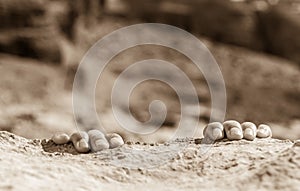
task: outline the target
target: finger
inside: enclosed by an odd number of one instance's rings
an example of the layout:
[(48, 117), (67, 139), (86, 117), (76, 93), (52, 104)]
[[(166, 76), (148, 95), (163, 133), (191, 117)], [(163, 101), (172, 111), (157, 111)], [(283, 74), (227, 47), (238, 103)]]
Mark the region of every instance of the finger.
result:
[(255, 139), (256, 135), (257, 128), (255, 124), (251, 122), (245, 122), (241, 124), (241, 126), (243, 130), (243, 137), (248, 140), (252, 140), (251, 141)]
[(51, 139), (53, 142), (59, 145), (68, 143), (70, 140), (70, 138), (67, 134), (63, 133), (57, 133), (53, 135)]
[(214, 123), (210, 123), (204, 128), (203, 133), (204, 137), (206, 138), (210, 138), (212, 140), (216, 140), (223, 139), (224, 137), (224, 129), (223, 125), (219, 122), (212, 122)]
[(238, 122), (234, 120), (227, 120), (229, 121), (225, 121), (223, 124), (227, 138), (230, 140), (239, 140), (243, 138), (243, 133), (242, 128), (239, 122)]
[(272, 137), (272, 132), (270, 126), (269, 126), (265, 124), (262, 124), (258, 126), (257, 135), (258, 138), (265, 138)]
[(88, 133), (88, 134), (90, 138), (90, 142), (91, 150), (94, 152), (100, 151), (106, 149), (110, 148), (109, 147), (109, 144), (104, 135), (101, 131), (97, 130), (90, 130)]
[(113, 133), (111, 134), (107, 134), (106, 137), (109, 143), (109, 148), (112, 148), (110, 149), (118, 147), (124, 144), (124, 140), (123, 139), (119, 134)]
[(89, 142), (89, 137), (86, 132), (82, 132), (84, 131), (80, 132), (77, 132), (72, 134), (70, 138), (70, 139), (74, 146), (76, 150), (80, 153), (87, 153), (90, 149), (88, 142)]

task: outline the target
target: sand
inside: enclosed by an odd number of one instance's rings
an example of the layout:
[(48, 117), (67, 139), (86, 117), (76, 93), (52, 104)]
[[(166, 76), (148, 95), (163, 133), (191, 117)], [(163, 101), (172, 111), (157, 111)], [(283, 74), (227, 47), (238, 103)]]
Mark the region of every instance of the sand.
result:
[(244, 140), (238, 141), (229, 141), (225, 140), (215, 143), (207, 154), (201, 154), (203, 144), (198, 144), (201, 139), (188, 138), (184, 139), (179, 139), (162, 144), (136, 143), (129, 142), (121, 147), (90, 154), (77, 154), (71, 144), (56, 145), (50, 140), (26, 139), (10, 133), (3, 131), (0, 134), (0, 190), (123, 190), (242, 190), (300, 190), (300, 143), (296, 141), (270, 139), (256, 139), (252, 142)]

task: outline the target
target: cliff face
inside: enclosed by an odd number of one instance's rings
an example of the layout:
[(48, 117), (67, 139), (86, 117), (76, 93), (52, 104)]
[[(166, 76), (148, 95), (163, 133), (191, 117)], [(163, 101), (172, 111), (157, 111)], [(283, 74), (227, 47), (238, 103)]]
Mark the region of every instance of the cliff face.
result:
[(23, 1), (14, 0), (10, 1), (6, 0), (0, 0), (0, 8), (1, 26), (0, 37), (0, 51), (17, 55), (35, 58), (41, 60), (54, 63), (59, 63), (62, 57), (58, 40), (60, 35), (53, 18), (49, 16), (47, 10), (49, 3), (40, 1), (39, 0)]
[(147, 22), (159, 22), (171, 24), (179, 27), (194, 33), (204, 35), (219, 42), (228, 43), (249, 48), (258, 51), (264, 51), (270, 53), (295, 61), (299, 66), (300, 60), (298, 53), (299, 51), (300, 38), (298, 36), (300, 29), (300, 14), (299, 10), (300, 4), (300, 0), (281, 0), (277, 1), (257, 0), (247, 0), (235, 1), (227, 0), (223, 1), (215, 0), (192, 0), (188, 1), (178, 0), (166, 0), (162, 1), (144, 0), (126, 0), (125, 4), (128, 10), (121, 12), (126, 16), (134, 18), (139, 18)]
[[(234, 119), (242, 122), (247, 120), (256, 123), (267, 123), (271, 125), (274, 137), (279, 138), (300, 139), (299, 126), (300, 110), (299, 106), (300, 78), (300, 71), (294, 63), (268, 55), (255, 52), (238, 47), (221, 44), (199, 37), (213, 54), (219, 65), (225, 81), (227, 93), (227, 106), (226, 119)], [(53, 66), (34, 60), (0, 54), (0, 87), (1, 93), (0, 128), (28, 138), (46, 138), (58, 131), (63, 131), (70, 133), (76, 129), (72, 111), (72, 82), (76, 68), (67, 68)], [(139, 60), (154, 58), (168, 61), (174, 64), (184, 71), (195, 85), (201, 106), (201, 114), (190, 120), (201, 120), (197, 136), (201, 136), (202, 129), (208, 121), (210, 114), (210, 94), (204, 76), (191, 61), (177, 52), (161, 47), (146, 46), (133, 48), (122, 53), (112, 60), (97, 85), (96, 92), (96, 100), (98, 112), (103, 120), (104, 126), (109, 132), (117, 132), (128, 138), (135, 136), (120, 127), (116, 122), (111, 111), (111, 90), (118, 75), (127, 67)], [(167, 118), (162, 129), (152, 136), (144, 136), (138, 139), (147, 139), (153, 141), (167, 140), (166, 137), (174, 132), (178, 125), (181, 110), (179, 105), (177, 96), (173, 89), (163, 83), (153, 82), (146, 82), (135, 88), (130, 99), (130, 108), (133, 114), (138, 120), (145, 121), (149, 118), (148, 107), (150, 102), (156, 99), (161, 100), (166, 104), (168, 111)], [(100, 39), (106, 33), (130, 24), (121, 19), (110, 19), (104, 19), (102, 24), (91, 33), (92, 39)], [(144, 73), (135, 73), (130, 78), (140, 77)], [(74, 54), (71, 58), (80, 60), (78, 54)], [(96, 34), (100, 30), (102, 34)]]
[(76, 37), (76, 24), (78, 23), (79, 17), (85, 23), (83, 27), (94, 24), (100, 12), (100, 5), (95, 1), (84, 1), (80, 0), (72, 1), (50, 1), (32, 0), (28, 1), (14, 0), (0, 0), (0, 7), (1, 28), (0, 33), (0, 52), (2, 52), (33, 58), (53, 64), (58, 64), (62, 63), (64, 55), (62, 41), (74, 42)]
[(101, 189), (118, 190), (134, 190), (139, 189), (154, 190), (205, 190), (209, 189), (218, 190), (297, 190), (300, 185), (299, 161), (300, 155), (300, 147), (298, 143), (273, 139), (256, 139), (252, 143), (244, 140), (231, 142), (225, 141), (216, 143), (205, 155), (201, 154), (202, 144), (195, 144), (194, 139), (183, 139), (170, 142), (166, 144), (145, 144), (141, 145), (133, 144), (126, 144), (120, 148), (89, 154), (74, 155), (67, 153), (74, 151), (73, 145), (66, 145), (58, 146), (46, 140), (28, 140), (6, 132), (0, 132), (0, 175), (1, 181), (0, 186), (1, 190), (54, 190), (97, 190)]
[[(79, 24), (81, 28), (88, 28), (97, 25), (101, 20), (107, 16), (120, 16), (129, 20), (140, 20), (140, 22), (156, 22), (169, 24), (177, 26), (195, 34), (204, 35), (216, 41), (227, 43), (249, 48), (258, 51), (263, 51), (277, 55), (291, 60), (298, 64), (300, 63), (299, 52), (300, 39), (298, 34), (300, 30), (300, 14), (299, 10), (300, 4), (299, 0), (275, 1), (247, 0), (242, 1), (196, 0), (187, 1), (177, 0), (152, 1), (146, 0), (106, 1), (88, 0), (89, 1), (78, 0), (74, 1), (50, 0), (43, 1), (39, 0), (31, 0), (25, 2), (21, 0), (0, 0), (0, 7), (1, 28), (0, 35), (0, 51), (38, 59), (53, 63), (61, 63), (64, 55), (62, 48), (62, 38), (71, 42), (78, 40), (77, 35), (77, 28)], [(115, 11), (114, 7), (119, 7)]]
[[(297, 58), (299, 54), (299, 20), (299, 0), (275, 1), (224, 1), (212, 0), (190, 1), (188, 6), (184, 0), (169, 1), (127, 0), (132, 9), (122, 9), (126, 12), (114, 12), (111, 8), (116, 1), (112, 1), (78, 0), (65, 1), (61, 0), (31, 0), (25, 2), (21, 0), (0, 0), (0, 52), (11, 55), (0, 54), (0, 97), (0, 128), (28, 138), (45, 138), (58, 131), (70, 133), (76, 128), (73, 120), (71, 91), (73, 79), (78, 65), (87, 49), (102, 37), (119, 28), (142, 22), (161, 22), (177, 25), (194, 33), (208, 48), (216, 59), (222, 71), (227, 89), (227, 106), (226, 119), (235, 119), (241, 122), (248, 120), (257, 123), (271, 123), (275, 138), (299, 139), (300, 100), (299, 71)], [(110, 132), (115, 131), (127, 137), (132, 137), (131, 133), (126, 132), (115, 123), (111, 110), (111, 90), (117, 75), (134, 62), (145, 59), (162, 59), (173, 63), (186, 73), (195, 86), (201, 106), (201, 116), (193, 116), (193, 120), (201, 120), (197, 136), (201, 136), (201, 130), (210, 117), (210, 93), (203, 75), (189, 59), (175, 51), (156, 46), (138, 47), (127, 50), (114, 58), (101, 78), (103, 83), (97, 83), (96, 96), (97, 110), (104, 119), (104, 125)], [(173, 133), (178, 124), (181, 113), (177, 95), (169, 86), (156, 82), (145, 82), (135, 89), (130, 100), (130, 108), (134, 116), (141, 121), (145, 121), (149, 118), (148, 105), (155, 99), (163, 100), (168, 108), (168, 115), (161, 132), (151, 137), (138, 138), (156, 141), (165, 140), (164, 132)], [(262, 50), (290, 59), (286, 60), (253, 50)], [(61, 62), (62, 67), (52, 66), (49, 62), (59, 65)], [(33, 58), (27, 59), (15, 55)]]

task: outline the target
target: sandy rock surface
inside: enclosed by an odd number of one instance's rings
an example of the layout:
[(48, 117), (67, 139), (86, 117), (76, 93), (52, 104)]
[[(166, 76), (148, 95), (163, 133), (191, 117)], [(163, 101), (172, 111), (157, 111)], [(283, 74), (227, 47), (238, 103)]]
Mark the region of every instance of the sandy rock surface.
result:
[(300, 186), (300, 144), (296, 141), (269, 139), (257, 139), (252, 142), (244, 140), (230, 142), (225, 140), (214, 144), (206, 154), (202, 153), (204, 145), (199, 143), (200, 139), (180, 139), (162, 144), (127, 143), (123, 147), (90, 154), (77, 154), (71, 144), (59, 146), (48, 140), (30, 140), (2, 131), (0, 135), (0, 190), (129, 190), (219, 190), (298, 190)]

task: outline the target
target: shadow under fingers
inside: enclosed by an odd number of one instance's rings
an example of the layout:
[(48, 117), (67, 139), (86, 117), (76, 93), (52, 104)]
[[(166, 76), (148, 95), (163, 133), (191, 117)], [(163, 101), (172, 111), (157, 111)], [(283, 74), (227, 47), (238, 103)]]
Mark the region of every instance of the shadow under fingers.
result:
[(75, 155), (80, 154), (75, 149), (72, 143), (71, 142), (66, 144), (59, 145), (55, 144), (52, 140), (47, 140), (43, 139), (41, 143), (42, 147), (45, 152), (54, 153), (56, 152), (61, 153), (67, 153)]

